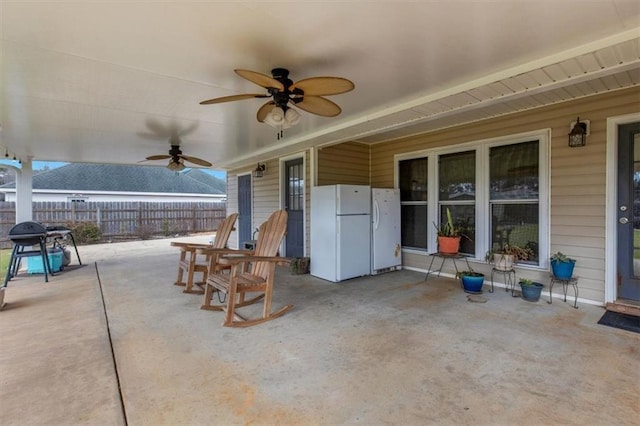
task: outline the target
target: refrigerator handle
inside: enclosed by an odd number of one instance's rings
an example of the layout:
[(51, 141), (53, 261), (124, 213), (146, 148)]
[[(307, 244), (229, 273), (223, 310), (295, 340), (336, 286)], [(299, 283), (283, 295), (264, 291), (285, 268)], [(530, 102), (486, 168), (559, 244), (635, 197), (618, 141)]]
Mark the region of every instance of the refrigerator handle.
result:
[(373, 207), (373, 221), (374, 229), (378, 229), (379, 223), (379, 210), (378, 201), (376, 200), (374, 200)]

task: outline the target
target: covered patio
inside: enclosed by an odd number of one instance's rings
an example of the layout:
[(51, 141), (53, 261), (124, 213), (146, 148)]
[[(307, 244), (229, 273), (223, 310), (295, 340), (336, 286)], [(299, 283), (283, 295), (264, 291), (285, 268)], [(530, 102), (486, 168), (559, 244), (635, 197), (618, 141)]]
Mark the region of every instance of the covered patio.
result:
[(453, 278), (424, 278), (424, 272), (405, 270), (332, 284), (307, 275), (291, 275), (287, 269), (279, 269), (273, 307), (292, 302), (296, 307), (280, 319), (243, 330), (221, 327), (222, 313), (198, 310), (202, 297), (185, 294), (173, 284), (178, 253), (166, 239), (81, 247), (82, 267), (61, 272), (45, 284), (41, 276), (19, 275), (7, 287), (0, 334), (1, 421), (2, 425), (53, 424), (360, 424), (637, 424), (640, 417), (639, 334), (596, 324), (605, 309), (581, 303), (578, 310), (556, 298), (550, 305), (546, 294), (538, 303), (525, 302), (497, 287), (495, 293), (483, 293), (486, 303), (471, 303)]

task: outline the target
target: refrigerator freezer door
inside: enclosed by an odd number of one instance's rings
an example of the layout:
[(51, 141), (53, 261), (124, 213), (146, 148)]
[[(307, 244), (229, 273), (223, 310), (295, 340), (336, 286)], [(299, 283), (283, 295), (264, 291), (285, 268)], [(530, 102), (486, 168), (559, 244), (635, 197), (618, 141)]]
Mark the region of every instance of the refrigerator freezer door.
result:
[(371, 273), (374, 274), (382, 270), (386, 270), (400, 266), (402, 262), (401, 257), (400, 200), (399, 191), (395, 189), (372, 189), (372, 238)]
[(337, 216), (337, 250), (336, 254), (337, 264), (337, 268), (336, 281), (340, 281), (361, 276), (369, 275), (370, 271), (370, 215), (347, 215), (347, 216)]
[(337, 243), (337, 227), (335, 209), (335, 187), (325, 186), (311, 188), (311, 232), (310, 236), (311, 256), (310, 272), (313, 276), (334, 282), (337, 280), (337, 261), (336, 257)]
[(336, 203), (337, 201), (336, 212), (337, 215), (361, 214), (370, 214), (371, 204), (371, 190), (369, 186), (355, 185), (336, 185)]

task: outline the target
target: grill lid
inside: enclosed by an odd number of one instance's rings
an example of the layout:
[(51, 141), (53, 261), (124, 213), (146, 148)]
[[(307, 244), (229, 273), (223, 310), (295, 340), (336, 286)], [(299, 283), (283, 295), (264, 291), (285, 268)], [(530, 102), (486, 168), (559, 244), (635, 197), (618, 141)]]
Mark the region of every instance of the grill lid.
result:
[(45, 226), (37, 222), (28, 221), (26, 222), (22, 222), (12, 227), (9, 233), (9, 239), (17, 244), (33, 245), (39, 243), (41, 239), (46, 236), (47, 232)]

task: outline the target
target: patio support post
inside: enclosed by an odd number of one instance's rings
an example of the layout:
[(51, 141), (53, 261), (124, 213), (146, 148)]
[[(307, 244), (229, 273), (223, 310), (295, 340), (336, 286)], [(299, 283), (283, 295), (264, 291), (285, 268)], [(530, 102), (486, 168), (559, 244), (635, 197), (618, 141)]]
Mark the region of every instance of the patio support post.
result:
[(16, 223), (19, 223), (33, 220), (33, 207), (32, 184), (33, 179), (32, 158), (26, 158), (21, 160), (21, 168), (16, 174)]

